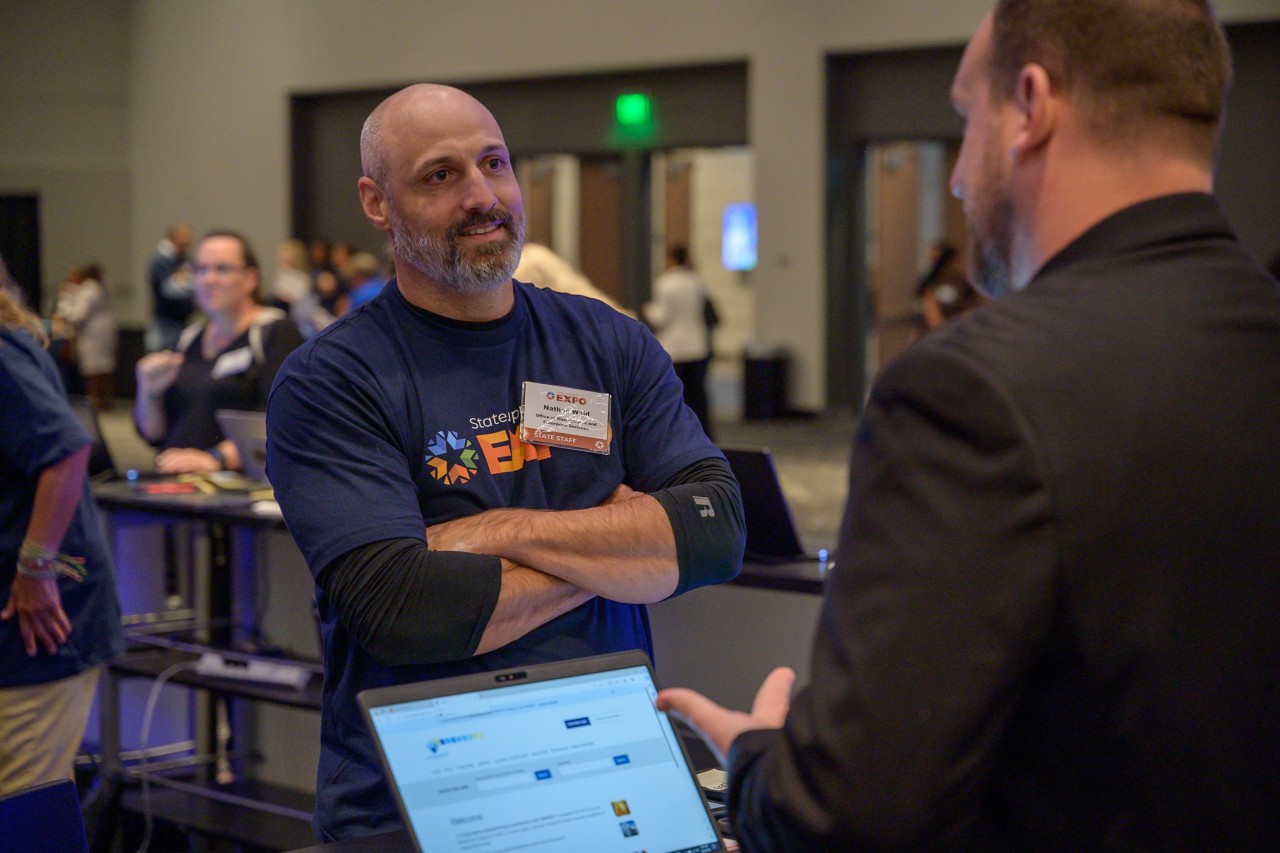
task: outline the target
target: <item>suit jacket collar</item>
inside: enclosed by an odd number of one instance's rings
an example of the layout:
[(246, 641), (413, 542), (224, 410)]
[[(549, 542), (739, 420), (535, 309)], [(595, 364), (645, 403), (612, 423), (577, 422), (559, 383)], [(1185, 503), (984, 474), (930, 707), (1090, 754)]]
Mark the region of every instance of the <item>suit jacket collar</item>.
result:
[(1030, 282), (1029, 287), (1048, 275), (1082, 261), (1124, 254), (1147, 247), (1172, 242), (1200, 239), (1237, 239), (1214, 197), (1208, 193), (1190, 192), (1164, 196), (1138, 203), (1114, 213), (1093, 226), (1044, 264)]

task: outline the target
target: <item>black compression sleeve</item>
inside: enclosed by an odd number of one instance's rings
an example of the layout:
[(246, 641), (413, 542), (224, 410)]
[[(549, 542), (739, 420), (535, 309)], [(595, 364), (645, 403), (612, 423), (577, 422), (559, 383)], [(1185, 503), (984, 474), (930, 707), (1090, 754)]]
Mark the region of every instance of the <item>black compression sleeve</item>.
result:
[(496, 606), (501, 583), (501, 562), (499, 557), (447, 551), (430, 551), (422, 541), (410, 537), (373, 542), (354, 549), (336, 559), (317, 574), (317, 582), (334, 605), (342, 623), (358, 643), (383, 665), (420, 664), (461, 660), (473, 655)]
[(744, 513), (738, 485), (727, 463), (719, 458), (712, 457), (695, 462), (673, 475), (659, 490), (652, 493), (667, 513), (675, 535), (680, 578), (673, 597), (698, 587), (732, 580), (740, 570), (746, 541)]

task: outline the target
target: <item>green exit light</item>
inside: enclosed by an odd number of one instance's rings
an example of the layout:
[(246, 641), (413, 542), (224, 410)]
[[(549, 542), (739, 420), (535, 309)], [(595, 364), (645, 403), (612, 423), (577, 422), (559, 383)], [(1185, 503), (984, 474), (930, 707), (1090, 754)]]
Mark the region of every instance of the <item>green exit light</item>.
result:
[(618, 124), (623, 128), (640, 129), (651, 126), (651, 104), (650, 99), (647, 95), (639, 93), (618, 95), (615, 102), (615, 113)]

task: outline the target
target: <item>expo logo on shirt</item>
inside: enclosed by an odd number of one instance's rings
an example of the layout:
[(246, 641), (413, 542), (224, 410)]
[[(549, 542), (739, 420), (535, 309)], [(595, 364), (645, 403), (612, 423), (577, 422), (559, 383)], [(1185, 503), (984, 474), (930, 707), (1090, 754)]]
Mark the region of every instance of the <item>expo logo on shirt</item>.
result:
[[(477, 463), (481, 458), (490, 475), (513, 473), (523, 468), (527, 461), (550, 459), (551, 448), (522, 442), (512, 430), (500, 428), (495, 431), (475, 434), (475, 443), (454, 431), (439, 431), (427, 443), (427, 453), (424, 460), (431, 475), (436, 480), (450, 485), (468, 482), (480, 469)], [(507, 418), (470, 419), (474, 423), (507, 422)]]

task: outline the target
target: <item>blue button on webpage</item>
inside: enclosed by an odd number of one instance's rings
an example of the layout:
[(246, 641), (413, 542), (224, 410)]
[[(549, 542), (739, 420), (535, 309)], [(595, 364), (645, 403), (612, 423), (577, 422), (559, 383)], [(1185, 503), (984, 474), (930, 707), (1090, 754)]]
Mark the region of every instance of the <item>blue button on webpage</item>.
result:
[(623, 765), (629, 763), (629, 756), (625, 754), (613, 756), (613, 760), (615, 765)]
[(538, 780), (545, 780), (551, 778), (551, 771), (547, 769), (543, 769), (535, 771), (535, 778)]

